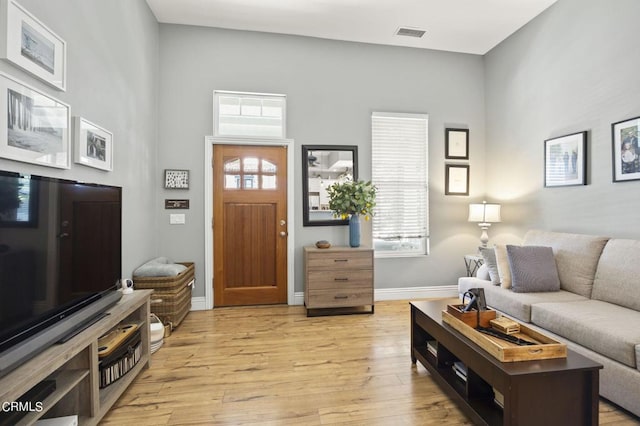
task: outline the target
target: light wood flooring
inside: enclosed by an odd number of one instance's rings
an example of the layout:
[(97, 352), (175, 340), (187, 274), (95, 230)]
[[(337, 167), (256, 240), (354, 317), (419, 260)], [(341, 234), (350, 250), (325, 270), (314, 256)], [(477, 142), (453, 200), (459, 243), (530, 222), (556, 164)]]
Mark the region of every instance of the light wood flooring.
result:
[[(459, 425), (470, 423), (454, 404), (437, 386), (423, 367), (412, 365), (410, 359), (410, 312), (408, 301), (377, 302), (374, 315), (350, 315), (307, 318), (303, 306), (240, 307), (191, 312), (152, 358), (152, 366), (140, 375), (103, 420), (102, 425), (163, 425), (186, 424), (221, 425)], [(600, 402), (600, 425), (636, 425), (639, 420), (605, 401)]]

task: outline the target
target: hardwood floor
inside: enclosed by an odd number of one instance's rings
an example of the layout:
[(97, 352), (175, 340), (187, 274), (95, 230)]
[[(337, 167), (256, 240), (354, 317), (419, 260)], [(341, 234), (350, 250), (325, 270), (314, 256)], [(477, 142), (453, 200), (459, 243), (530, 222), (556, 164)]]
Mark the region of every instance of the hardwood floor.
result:
[[(152, 366), (138, 377), (103, 420), (102, 425), (163, 425), (186, 424), (219, 425), (455, 425), (471, 424), (431, 379), (423, 367), (412, 365), (410, 360), (409, 305), (407, 301), (377, 302), (374, 315), (351, 315), (306, 318), (304, 306), (240, 307), (191, 312), (152, 358)], [(603, 400), (600, 405), (600, 425), (639, 425), (638, 419)]]

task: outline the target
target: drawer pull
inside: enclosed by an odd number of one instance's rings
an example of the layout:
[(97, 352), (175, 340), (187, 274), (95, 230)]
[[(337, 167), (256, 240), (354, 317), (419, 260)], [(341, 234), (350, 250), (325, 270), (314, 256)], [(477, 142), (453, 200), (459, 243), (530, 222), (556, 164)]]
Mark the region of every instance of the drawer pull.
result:
[(348, 278), (334, 278), (334, 281), (338, 281), (345, 282), (349, 280)]
[(334, 299), (347, 299), (348, 297), (348, 295), (338, 295), (334, 296)]
[(348, 262), (348, 259), (334, 259), (334, 262)]

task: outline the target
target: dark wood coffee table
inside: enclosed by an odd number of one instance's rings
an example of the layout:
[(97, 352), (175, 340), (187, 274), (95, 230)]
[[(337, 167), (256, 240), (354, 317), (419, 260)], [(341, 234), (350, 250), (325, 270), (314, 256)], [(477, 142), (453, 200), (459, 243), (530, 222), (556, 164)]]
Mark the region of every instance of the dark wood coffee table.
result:
[[(459, 299), (446, 299), (434, 301), (411, 302), (411, 359), (414, 364), (419, 360), (439, 385), (458, 405), (475, 424), (486, 425), (598, 425), (599, 383), (599, 371), (601, 365), (569, 349), (567, 358), (504, 363), (499, 361), (473, 342), (442, 321), (441, 312), (446, 309), (446, 304), (459, 303)], [(468, 367), (466, 384), (454, 371), (452, 366), (455, 361), (462, 361)], [(494, 388), (504, 396), (504, 408), (495, 402)], [(432, 354), (427, 348), (427, 341), (437, 341), (437, 354)]]

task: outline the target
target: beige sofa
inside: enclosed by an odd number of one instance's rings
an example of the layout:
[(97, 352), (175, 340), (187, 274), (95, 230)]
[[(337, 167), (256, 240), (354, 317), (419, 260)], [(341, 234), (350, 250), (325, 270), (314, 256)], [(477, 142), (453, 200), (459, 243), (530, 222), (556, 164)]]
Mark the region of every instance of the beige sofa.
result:
[(640, 417), (640, 241), (585, 235), (532, 230), (526, 234), (523, 245), (552, 247), (561, 287), (559, 291), (531, 293), (517, 293), (480, 277), (461, 277), (458, 282), (458, 289), (461, 294), (471, 288), (484, 288), (487, 304), (495, 309), (544, 331), (548, 335), (566, 343), (569, 348), (590, 358), (604, 366), (600, 373), (600, 395)]

